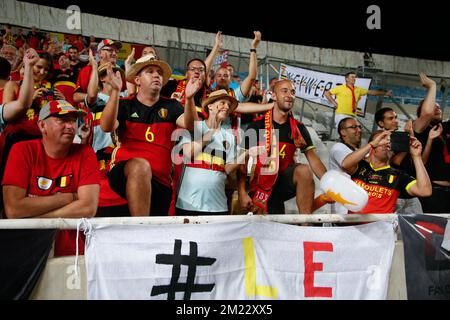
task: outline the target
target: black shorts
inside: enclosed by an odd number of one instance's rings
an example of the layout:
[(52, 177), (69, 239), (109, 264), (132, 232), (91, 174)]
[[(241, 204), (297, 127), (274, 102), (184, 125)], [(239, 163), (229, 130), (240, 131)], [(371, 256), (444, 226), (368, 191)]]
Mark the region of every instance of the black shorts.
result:
[(127, 217), (131, 216), (129, 212), (129, 209), (127, 204), (123, 205), (105, 207), (98, 207), (97, 210), (95, 217)]
[[(151, 184), (152, 184), (151, 207), (151, 216), (167, 216), (168, 214), (170, 204), (172, 195), (172, 190), (171, 188), (160, 183), (154, 179), (152, 179)], [(124, 170), (127, 161), (123, 161), (116, 164), (111, 170), (108, 174), (108, 179), (111, 189), (124, 199), (127, 199), (126, 194), (126, 181), (127, 181)]]
[(438, 185), (432, 182), (432, 195), (428, 197), (419, 197), (422, 207), (424, 213), (448, 214), (450, 211), (450, 187)]
[(289, 165), (287, 169), (283, 172), (278, 174), (277, 179), (268, 202), (268, 212), (272, 214), (279, 214), (284, 213), (284, 202), (296, 196), (296, 187), (293, 181), (293, 175), (296, 165)]

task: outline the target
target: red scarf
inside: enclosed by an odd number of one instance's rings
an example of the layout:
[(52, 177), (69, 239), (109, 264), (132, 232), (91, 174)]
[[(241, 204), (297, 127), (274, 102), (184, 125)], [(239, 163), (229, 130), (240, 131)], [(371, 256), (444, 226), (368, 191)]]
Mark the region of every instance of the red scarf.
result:
[[(445, 163), (450, 164), (450, 154), (449, 152), (450, 150), (448, 150), (446, 141), (444, 141), (444, 146), (443, 150), (444, 160)], [(447, 139), (449, 139), (448, 137)]]
[(182, 80), (178, 81), (178, 84), (176, 89), (175, 92), (180, 93), (181, 93), (181, 100), (180, 102), (183, 106), (185, 103), (185, 90), (187, 82), (187, 79)]
[[(231, 120), (231, 127), (233, 130), (234, 134), (236, 138), (236, 143), (238, 144), (240, 143), (239, 134), (240, 114), (236, 112), (234, 112), (229, 115)], [(227, 90), (228, 95), (234, 98), (235, 98), (235, 94), (234, 90), (230, 89)]]
[(351, 91), (352, 95), (352, 113), (355, 114), (356, 112), (356, 105), (355, 90), (354, 86), (352, 87), (351, 87), (347, 85), (346, 85), (349, 90)]
[[(174, 91), (181, 94), (181, 99), (180, 103), (184, 106), (186, 102), (185, 91), (188, 79), (186, 79), (178, 81), (177, 89)], [(208, 114), (203, 110), (203, 108), (196, 106), (197, 112), (200, 118), (202, 119), (206, 119), (208, 118)], [(202, 100), (207, 98), (207, 90), (205, 89), (201, 89), (199, 90), (203, 90), (203, 95)]]
[[(278, 176), (279, 165), (278, 142), (273, 135), (272, 116), (272, 110), (268, 110), (264, 116), (265, 138), (264, 145), (266, 150), (266, 154), (259, 156), (257, 159), (254, 175), (250, 188), (253, 204), (263, 209), (266, 214), (268, 211), (268, 201)], [(291, 129), (291, 135), (296, 148), (302, 148), (306, 147), (306, 142), (298, 128), (299, 123), (293, 116), (291, 112), (289, 115), (289, 122)]]
[(291, 134), (293, 141), (294, 139), (294, 144), (296, 148), (302, 148), (306, 147), (306, 142), (301, 133), (298, 127), (299, 122), (293, 117), (292, 113), (289, 114), (289, 119), (291, 130)]
[(265, 134), (265, 139), (264, 143), (266, 154), (258, 156), (253, 179), (250, 189), (252, 196), (252, 201), (254, 205), (263, 209), (264, 213), (268, 213), (268, 202), (275, 183), (277, 179), (279, 163), (278, 154), (278, 145), (276, 139), (273, 139), (272, 110), (268, 110), (264, 116)]

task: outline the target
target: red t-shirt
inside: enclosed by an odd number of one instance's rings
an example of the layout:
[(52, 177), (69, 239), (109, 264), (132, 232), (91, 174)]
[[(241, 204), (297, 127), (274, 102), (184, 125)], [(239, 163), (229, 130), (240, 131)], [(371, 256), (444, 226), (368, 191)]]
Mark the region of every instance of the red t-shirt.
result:
[(79, 72), (76, 85), (75, 92), (87, 93), (87, 89), (89, 84), (90, 75), (91, 75), (92, 68), (90, 65), (86, 65), (88, 66), (83, 67)]
[(83, 51), (85, 47), (83, 42), (79, 40), (74, 40), (76, 41), (73, 41), (72, 45), (76, 47), (77, 47), (77, 48), (79, 52)]
[(21, 48), (25, 43), (25, 38), (23, 37), (17, 37), (15, 41), (15, 47), (17, 48)]
[(15, 72), (11, 72), (10, 75), (10, 80), (15, 81), (20, 81), (21, 79), (20, 72), (18, 71), (13, 71)]
[(29, 33), (27, 37), (27, 40), (29, 47), (35, 49), (39, 49), (40, 45), (40, 35), (36, 34), (36, 35), (31, 34), (33, 33)]
[[(72, 144), (68, 155), (63, 159), (54, 159), (48, 156), (45, 151), (41, 139), (37, 139), (16, 143), (12, 148), (7, 162), (2, 185), (12, 185), (25, 189), (28, 196), (32, 197), (49, 196), (58, 192), (65, 193), (72, 193), (77, 192), (78, 188), (83, 185), (100, 184), (99, 174), (96, 157), (91, 147), (86, 145)], [(75, 254), (75, 247), (76, 231), (68, 231), (64, 230), (60, 231), (55, 242), (55, 256)], [(79, 253), (84, 254), (84, 244), (79, 245)]]

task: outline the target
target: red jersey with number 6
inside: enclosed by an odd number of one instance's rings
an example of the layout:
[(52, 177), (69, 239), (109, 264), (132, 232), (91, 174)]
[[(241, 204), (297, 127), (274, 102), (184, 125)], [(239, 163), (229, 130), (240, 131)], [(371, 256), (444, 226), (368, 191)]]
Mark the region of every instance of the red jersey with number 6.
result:
[(176, 128), (176, 121), (184, 112), (182, 105), (176, 100), (162, 97), (151, 107), (143, 105), (136, 97), (132, 97), (128, 99), (123, 99), (119, 101), (118, 119), (119, 123), (118, 132), (119, 143), (113, 152), (111, 163), (111, 167), (121, 161), (125, 161), (132, 158), (143, 158), (147, 160), (151, 167), (153, 177), (159, 182), (166, 186), (170, 186), (171, 180), (170, 175), (172, 166), (171, 153), (174, 143), (171, 138), (173, 132)]

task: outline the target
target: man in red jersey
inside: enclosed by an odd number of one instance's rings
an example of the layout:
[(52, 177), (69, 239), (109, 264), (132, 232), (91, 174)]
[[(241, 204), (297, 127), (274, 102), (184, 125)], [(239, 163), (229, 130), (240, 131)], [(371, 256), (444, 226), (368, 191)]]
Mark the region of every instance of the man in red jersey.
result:
[(110, 98), (103, 111), (100, 121), (101, 129), (106, 132), (111, 132), (117, 129), (119, 143), (113, 153), (109, 175), (109, 182), (112, 189), (123, 198), (127, 199), (131, 216), (148, 215), (151, 207), (151, 215), (167, 215), (171, 197), (171, 170), (172, 166), (171, 153), (174, 142), (170, 139), (177, 126), (192, 130), (197, 116), (194, 100), (194, 95), (202, 85), (202, 81), (196, 77), (189, 81), (185, 89), (186, 103), (184, 108), (177, 100), (165, 98), (160, 95), (161, 87), (166, 84), (171, 74), (171, 68), (166, 62), (156, 59), (151, 55), (142, 56), (127, 72), (126, 80), (136, 85), (138, 89), (137, 95), (127, 99), (119, 100), (119, 94), (123, 83), (119, 72), (113, 74), (111, 65), (108, 69), (108, 75), (105, 80), (112, 88)]
[[(99, 174), (95, 154), (90, 146), (72, 143), (77, 130), (77, 119), (85, 115), (84, 111), (77, 109), (64, 100), (55, 100), (46, 104), (40, 111), (38, 125), (42, 133), (42, 139), (38, 139), (20, 142), (14, 145), (9, 156), (2, 184), (3, 190), (5, 213), (8, 218), (71, 218), (92, 217), (96, 214), (99, 192)], [(69, 247), (75, 243), (76, 232), (64, 231), (59, 233), (55, 246), (55, 255), (65, 255), (74, 253)]]

